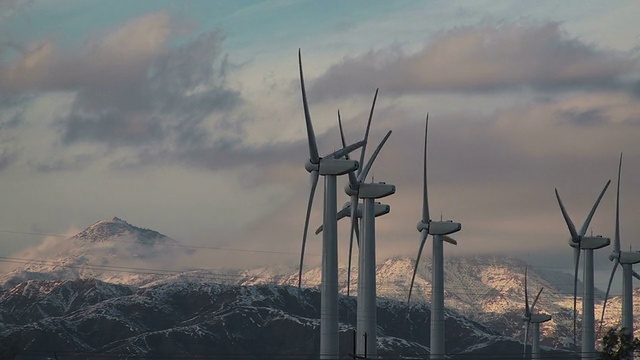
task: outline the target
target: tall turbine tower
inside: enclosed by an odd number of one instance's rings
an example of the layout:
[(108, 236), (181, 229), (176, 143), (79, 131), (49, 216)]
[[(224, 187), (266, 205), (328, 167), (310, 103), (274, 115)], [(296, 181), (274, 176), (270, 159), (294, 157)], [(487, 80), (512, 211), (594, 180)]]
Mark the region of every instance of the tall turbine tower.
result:
[(615, 263), (614, 264), (608, 284), (602, 311), (601, 322), (602, 323), (605, 312), (608, 297), (612, 281), (618, 266), (618, 264), (622, 264), (623, 274), (622, 317), (622, 327), (627, 334), (633, 336), (633, 295), (632, 276), (640, 279), (640, 275), (632, 269), (632, 264), (640, 263), (640, 252), (625, 251), (621, 251), (620, 238), (619, 208), (620, 196), (620, 182), (622, 159), (622, 153), (620, 157), (616, 198), (616, 221), (614, 241), (614, 249), (608, 258)]
[(526, 322), (526, 325), (524, 337), (524, 359), (526, 359), (526, 354), (528, 335), (528, 331), (530, 324), (533, 324), (532, 345), (532, 360), (540, 359), (540, 324), (551, 320), (551, 316), (546, 314), (534, 314), (534, 308), (544, 288), (541, 288), (537, 294), (530, 308), (528, 301), (527, 276), (527, 272), (525, 269), (525, 279), (524, 283), (525, 291), (525, 312), (522, 319)]
[(582, 359), (594, 359), (596, 355), (595, 350), (595, 332), (594, 309), (594, 279), (593, 250), (602, 248), (610, 244), (610, 239), (600, 236), (584, 236), (597, 207), (612, 180), (609, 180), (603, 189), (587, 217), (579, 233), (577, 232), (574, 224), (570, 218), (562, 202), (557, 189), (554, 190), (563, 216), (568, 227), (571, 237), (569, 240), (569, 245), (574, 248), (574, 261), (575, 261), (573, 309), (574, 321), (574, 339), (576, 330), (576, 308), (577, 286), (580, 251), (584, 249), (585, 257), (583, 272), (583, 282), (584, 288), (582, 308), (583, 312), (581, 356)]
[(345, 155), (363, 145), (364, 141), (351, 145), (324, 157), (319, 156), (316, 140), (311, 121), (304, 83), (301, 55), (299, 50), (299, 64), (302, 96), (308, 140), (310, 157), (304, 167), (311, 173), (311, 189), (306, 214), (301, 254), (298, 286), (301, 287), (301, 277), (310, 213), (319, 176), (323, 174), (325, 181), (323, 223), (324, 229), (322, 247), (321, 311), (320, 340), (320, 359), (335, 359), (339, 357), (338, 297), (338, 273), (336, 201), (336, 177), (345, 174), (358, 168), (358, 161), (342, 159)]
[[(377, 355), (377, 339), (376, 332), (377, 328), (376, 307), (376, 267), (375, 244), (375, 200), (395, 193), (395, 186), (384, 182), (372, 183), (364, 183), (373, 161), (380, 151), (381, 147), (388, 138), (392, 131), (389, 131), (357, 179), (358, 183), (357, 190), (349, 194), (364, 200), (363, 210), (363, 238), (359, 245), (357, 320), (357, 333), (356, 350), (358, 355), (365, 355), (375, 359)], [(356, 219), (355, 214), (352, 210), (352, 225)], [(346, 187), (347, 192), (352, 189), (351, 184)]]
[(430, 341), (431, 359), (445, 359), (445, 341), (444, 336), (445, 332), (444, 321), (444, 275), (443, 252), (443, 242), (447, 242), (452, 244), (457, 245), (456, 241), (446, 235), (461, 231), (461, 224), (453, 221), (435, 221), (431, 220), (429, 213), (427, 185), (427, 144), (428, 116), (427, 114), (425, 129), (425, 138), (423, 160), (423, 205), (422, 218), (418, 223), (417, 228), (420, 233), (420, 244), (409, 291), (408, 302), (409, 303), (414, 282), (421, 254), (428, 235), (433, 235), (432, 276), (431, 326), (431, 337)]

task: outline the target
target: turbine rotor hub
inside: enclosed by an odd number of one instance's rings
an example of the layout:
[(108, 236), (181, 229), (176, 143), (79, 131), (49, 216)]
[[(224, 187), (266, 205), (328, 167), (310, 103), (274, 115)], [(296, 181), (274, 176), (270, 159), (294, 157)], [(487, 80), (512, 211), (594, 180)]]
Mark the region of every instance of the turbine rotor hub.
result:
[(309, 172), (315, 171), (319, 171), (320, 166), (320, 162), (316, 163), (317, 164), (312, 163), (310, 159), (305, 162), (305, 169)]
[(608, 258), (609, 258), (610, 261), (619, 260), (620, 258), (620, 253), (621, 252), (613, 250), (615, 251), (612, 251)]
[(350, 196), (358, 195), (358, 191), (359, 183), (353, 184), (349, 183), (345, 186), (344, 190), (347, 195)]

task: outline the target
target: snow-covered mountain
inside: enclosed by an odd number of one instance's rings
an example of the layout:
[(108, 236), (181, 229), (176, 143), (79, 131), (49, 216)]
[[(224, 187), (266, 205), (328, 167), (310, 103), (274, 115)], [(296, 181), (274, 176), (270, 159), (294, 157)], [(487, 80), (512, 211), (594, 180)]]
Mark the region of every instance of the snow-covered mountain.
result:
[[(156, 288), (176, 283), (203, 284), (215, 283), (220, 285), (249, 287), (272, 286), (284, 287), (297, 285), (298, 269), (283, 267), (266, 267), (243, 270), (187, 270), (180, 272), (162, 270), (166, 268), (175, 269), (177, 259), (186, 260), (191, 254), (188, 247), (181, 246), (178, 242), (155, 231), (136, 227), (117, 217), (100, 221), (61, 243), (58, 250), (46, 259), (29, 262), (9, 273), (0, 276), (4, 289), (13, 289), (28, 280), (100, 280), (106, 283), (132, 286), (137, 289)], [(474, 257), (445, 257), (445, 307), (454, 313), (493, 329), (504, 335), (521, 339), (523, 330), (522, 314), (524, 307), (524, 270), (526, 265), (523, 261), (503, 256), (478, 256)], [(552, 347), (570, 347), (573, 336), (572, 305), (573, 276), (552, 269), (529, 267), (528, 281), (530, 298), (541, 288), (545, 288), (536, 307), (537, 311), (553, 315), (553, 320), (541, 326), (543, 344)], [(405, 306), (414, 260), (406, 258), (394, 258), (381, 261), (377, 267), (378, 297), (396, 301), (397, 306)], [(430, 299), (431, 260), (427, 257), (420, 263), (414, 288), (411, 306), (424, 306)], [(620, 298), (610, 299), (604, 329), (618, 324), (620, 315)], [(320, 284), (321, 272), (319, 267), (304, 269), (302, 286), (315, 289)], [(346, 295), (347, 268), (341, 268), (339, 274), (342, 283), (341, 292)], [(357, 268), (352, 268), (351, 296), (355, 295), (357, 288)], [(596, 303), (601, 304), (602, 293), (596, 295)], [(635, 313), (640, 313), (640, 304), (636, 303)], [(580, 299), (578, 299), (578, 313), (580, 313)], [(597, 319), (601, 311), (596, 308)]]
[(25, 264), (0, 277), (0, 284), (13, 285), (29, 279), (69, 280), (94, 278), (113, 283), (132, 284), (144, 283), (166, 277), (164, 267), (175, 268), (176, 261), (183, 260), (191, 254), (190, 248), (182, 246), (175, 240), (155, 231), (134, 226), (119, 218), (113, 217), (95, 223), (69, 239), (60, 240), (52, 253), (46, 257), (32, 260), (21, 259)]
[[(445, 258), (445, 307), (509, 336), (522, 339), (524, 324), (521, 319), (524, 309), (524, 272), (527, 265), (524, 261), (504, 256), (476, 256), (474, 257), (453, 257)], [(528, 281), (530, 302), (540, 288), (545, 288), (535, 308), (538, 312), (550, 314), (554, 318), (541, 326), (541, 340), (544, 345), (560, 348), (570, 348), (573, 341), (573, 276), (552, 269), (528, 267)], [(413, 268), (415, 264), (414, 260), (406, 258), (395, 258), (382, 261), (377, 267), (377, 296), (406, 302)], [(244, 285), (272, 284), (289, 285), (297, 284), (297, 271), (291, 268), (289, 273), (274, 273), (266, 269), (241, 271), (238, 274), (238, 283)], [(411, 302), (429, 303), (431, 295), (431, 259), (427, 257), (419, 265)], [(320, 283), (320, 268), (313, 268), (303, 272), (303, 284), (307, 287), (317, 287)], [(612, 305), (607, 312), (603, 329), (615, 326), (620, 313), (619, 305)], [(352, 268), (351, 296), (357, 294), (357, 268)], [(341, 292), (346, 295), (346, 269), (340, 269)], [(581, 299), (578, 298), (577, 308), (578, 320), (578, 342), (580, 326)], [(596, 291), (596, 303), (601, 306), (603, 293)], [(597, 307), (598, 320), (601, 309)], [(618, 304), (619, 300), (610, 300), (613, 303)], [(578, 282), (579, 289), (583, 286)]]
[[(300, 289), (296, 287), (267, 285), (255, 286), (230, 286), (207, 282), (169, 281), (142, 288), (105, 283), (97, 280), (34, 280), (21, 283), (0, 293), (0, 358), (22, 358), (63, 359), (163, 358), (314, 359), (319, 351), (319, 316), (320, 293), (315, 289)], [(383, 358), (397, 359), (406, 357), (425, 358), (429, 352), (429, 324), (423, 320), (429, 317), (429, 308), (423, 302), (407, 308), (402, 302), (381, 299), (378, 303), (378, 353)], [(485, 358), (486, 354), (508, 354), (521, 356), (522, 344), (451, 311), (446, 311), (447, 350), (453, 359)], [(344, 359), (351, 352), (356, 309), (355, 297), (340, 296), (340, 351)], [(557, 358), (568, 358), (569, 353), (543, 349)]]

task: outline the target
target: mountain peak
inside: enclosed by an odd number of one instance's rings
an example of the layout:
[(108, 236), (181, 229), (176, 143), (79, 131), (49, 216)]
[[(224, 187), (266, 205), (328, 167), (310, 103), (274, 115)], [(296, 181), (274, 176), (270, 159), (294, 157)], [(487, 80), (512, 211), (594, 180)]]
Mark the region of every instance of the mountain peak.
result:
[(153, 245), (156, 243), (175, 243), (176, 241), (160, 233), (153, 230), (138, 227), (130, 224), (126, 221), (117, 217), (112, 217), (114, 218), (101, 220), (91, 225), (84, 230), (72, 237), (72, 239), (83, 243), (96, 243), (121, 240), (140, 243), (146, 245)]

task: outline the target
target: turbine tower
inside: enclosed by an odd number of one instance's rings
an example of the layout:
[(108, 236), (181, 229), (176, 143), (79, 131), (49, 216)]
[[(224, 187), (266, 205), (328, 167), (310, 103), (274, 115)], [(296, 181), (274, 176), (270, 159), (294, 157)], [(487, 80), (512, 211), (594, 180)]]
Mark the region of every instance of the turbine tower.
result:
[(580, 251), (584, 249), (585, 257), (583, 272), (583, 282), (584, 288), (582, 306), (583, 313), (582, 330), (581, 359), (592, 359), (596, 358), (595, 347), (594, 295), (594, 276), (593, 251), (605, 247), (610, 244), (610, 239), (600, 236), (585, 236), (586, 232), (597, 207), (612, 180), (609, 180), (604, 187), (587, 217), (583, 225), (578, 233), (563, 204), (556, 187), (555, 191), (556, 197), (562, 213), (569, 230), (571, 237), (568, 242), (570, 246), (574, 248), (574, 263), (575, 267), (574, 278), (573, 310), (574, 324), (574, 341), (575, 343), (576, 323), (576, 308), (577, 286)]
[(608, 284), (600, 322), (602, 324), (605, 312), (607, 301), (613, 278), (619, 264), (622, 266), (623, 272), (622, 317), (622, 327), (626, 334), (633, 336), (633, 295), (632, 276), (640, 279), (640, 275), (632, 269), (632, 264), (640, 263), (640, 252), (625, 251), (621, 251), (620, 238), (619, 208), (620, 196), (620, 183), (622, 159), (622, 153), (620, 157), (617, 186), (616, 201), (616, 220), (614, 242), (614, 249), (608, 258), (615, 263), (614, 264)]
[(540, 358), (540, 324), (551, 320), (551, 316), (546, 314), (534, 314), (534, 308), (544, 288), (541, 288), (537, 294), (530, 308), (529, 306), (528, 299), (527, 276), (527, 271), (525, 268), (525, 279), (524, 283), (525, 291), (525, 312), (522, 318), (526, 323), (524, 338), (524, 354), (523, 358), (526, 359), (526, 353), (528, 336), (528, 332), (530, 324), (533, 324), (532, 344), (532, 354), (531, 358), (535, 360)]
[(443, 242), (447, 242), (452, 244), (457, 245), (456, 241), (447, 235), (457, 232), (461, 230), (461, 224), (453, 221), (435, 221), (431, 220), (429, 213), (427, 185), (427, 148), (428, 114), (427, 115), (425, 129), (425, 138), (423, 160), (423, 202), (422, 219), (417, 223), (417, 228), (420, 233), (420, 244), (409, 291), (408, 302), (409, 303), (414, 282), (421, 254), (428, 236), (433, 235), (432, 276), (431, 327), (431, 337), (430, 341), (431, 359), (445, 359), (445, 342), (444, 335), (445, 331), (444, 316), (444, 274), (443, 251)]
[[(357, 332), (356, 350), (358, 355), (366, 355), (375, 359), (377, 355), (377, 341), (376, 332), (377, 328), (376, 307), (376, 267), (375, 244), (375, 200), (395, 193), (395, 186), (384, 182), (372, 183), (364, 182), (373, 161), (388, 138), (392, 131), (389, 131), (363, 170), (357, 178), (358, 189), (348, 194), (364, 200), (363, 211), (363, 238), (359, 244), (358, 273), (357, 324), (356, 328)], [(352, 209), (352, 224), (355, 224), (356, 218), (355, 213)], [(344, 189), (351, 192), (353, 187), (351, 183)]]
[(325, 181), (323, 223), (324, 228), (322, 247), (321, 310), (320, 331), (320, 359), (335, 359), (339, 357), (338, 297), (338, 273), (336, 201), (336, 177), (345, 174), (358, 168), (358, 161), (342, 159), (347, 154), (363, 145), (364, 141), (353, 144), (324, 157), (319, 156), (316, 140), (311, 121), (304, 83), (301, 54), (299, 50), (299, 65), (302, 96), (308, 140), (310, 158), (305, 165), (306, 170), (311, 173), (311, 189), (306, 214), (301, 254), (298, 286), (300, 287), (307, 233), (309, 224), (310, 213), (319, 176), (324, 176)]

